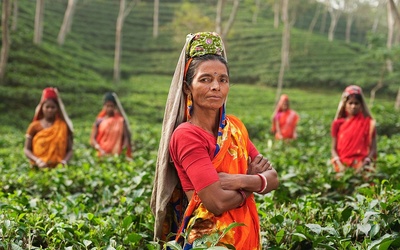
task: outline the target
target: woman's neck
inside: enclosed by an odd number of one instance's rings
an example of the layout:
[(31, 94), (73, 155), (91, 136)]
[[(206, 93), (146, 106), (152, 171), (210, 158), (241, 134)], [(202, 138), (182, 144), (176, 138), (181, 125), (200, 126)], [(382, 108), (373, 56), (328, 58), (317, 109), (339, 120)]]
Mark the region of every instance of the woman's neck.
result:
[(52, 126), (53, 125), (56, 118), (57, 117), (47, 117), (49, 118), (44, 118), (40, 120), (40, 122), (43, 128), (47, 128)]
[(202, 116), (196, 115), (198, 116), (192, 116), (190, 120), (188, 122), (201, 128), (206, 131), (215, 136), (217, 136), (219, 124), (219, 114), (213, 114), (215, 115)]

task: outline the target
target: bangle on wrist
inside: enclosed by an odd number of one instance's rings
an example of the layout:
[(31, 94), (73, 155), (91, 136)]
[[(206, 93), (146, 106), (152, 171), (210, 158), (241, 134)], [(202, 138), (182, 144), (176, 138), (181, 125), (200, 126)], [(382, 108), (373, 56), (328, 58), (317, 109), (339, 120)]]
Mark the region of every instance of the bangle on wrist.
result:
[(244, 206), (246, 202), (246, 198), (247, 198), (245, 193), (242, 189), (238, 189), (240, 190), (236, 190), (241, 194), (242, 198), (242, 201), (241, 204), (236, 208), (240, 208)]
[(261, 187), (259, 191), (256, 192), (258, 193), (263, 193), (267, 188), (268, 183), (266, 177), (263, 175), (259, 173), (256, 174), (260, 177), (261, 181)]

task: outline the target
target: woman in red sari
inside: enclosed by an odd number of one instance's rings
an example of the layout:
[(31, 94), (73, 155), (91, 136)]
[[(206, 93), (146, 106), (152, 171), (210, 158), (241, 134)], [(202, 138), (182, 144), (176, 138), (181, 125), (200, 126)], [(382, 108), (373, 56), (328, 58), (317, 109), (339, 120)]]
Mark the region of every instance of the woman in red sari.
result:
[(261, 249), (259, 218), (253, 193), (265, 194), (277, 188), (279, 184), (277, 174), (269, 160), (261, 155), (250, 140), (244, 124), (236, 117), (225, 114), (225, 104), (229, 90), (229, 73), (222, 41), (218, 34), (211, 32), (201, 32), (188, 35), (186, 43), (181, 55), (171, 84), (165, 112), (151, 203), (152, 210), (155, 215), (155, 238), (162, 241), (171, 240), (166, 235), (173, 233), (177, 234), (176, 241), (184, 245), (184, 249), (191, 249), (195, 240), (203, 236), (221, 232), (234, 222), (244, 224), (232, 229), (220, 240), (219, 244), (233, 246), (237, 249)]
[(90, 140), (91, 145), (97, 150), (98, 156), (115, 155), (120, 155), (126, 147), (126, 155), (128, 159), (131, 159), (131, 133), (124, 110), (116, 94), (109, 92), (104, 95), (104, 103), (103, 108), (97, 116), (94, 124), (93, 125)]
[(299, 116), (294, 110), (290, 109), (289, 103), (289, 99), (287, 95), (283, 94), (280, 99), (274, 111), (272, 118), (272, 131), (275, 135), (275, 139), (279, 140), (284, 139), (297, 139), (296, 127), (299, 120)]
[(377, 146), (375, 121), (372, 117), (370, 112), (366, 104), (361, 88), (355, 85), (351, 85), (346, 88), (342, 95), (342, 98), (339, 104), (337, 113), (331, 127), (332, 145), (331, 153), (332, 155), (332, 162), (334, 166), (334, 170), (339, 173), (344, 171), (348, 168), (352, 168), (359, 172), (363, 169), (373, 167), (377, 151)]
[(32, 122), (27, 129), (24, 150), (25, 155), (29, 158), (32, 165), (41, 168), (54, 168), (59, 164), (66, 165), (71, 158), (73, 153), (72, 147), (73, 143), (73, 126), (66, 112), (62, 101), (56, 88), (49, 87), (43, 90), (40, 102), (36, 108), (34, 117)]

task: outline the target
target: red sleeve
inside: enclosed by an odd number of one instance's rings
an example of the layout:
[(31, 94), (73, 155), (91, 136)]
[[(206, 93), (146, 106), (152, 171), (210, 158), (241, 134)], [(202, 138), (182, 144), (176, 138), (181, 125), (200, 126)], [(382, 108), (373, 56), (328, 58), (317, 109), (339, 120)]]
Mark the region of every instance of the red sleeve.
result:
[(172, 135), (169, 148), (171, 156), (177, 170), (184, 191), (192, 190), (196, 190), (197, 192), (219, 180), (218, 175), (212, 163), (212, 159), (215, 149), (215, 138), (207, 133), (190, 125), (186, 124), (177, 128)]
[(250, 157), (252, 158), (250, 159), (254, 159), (259, 153), (259, 152), (256, 148), (254, 144), (250, 141), (250, 138), (248, 141), (247, 148), (249, 156)]

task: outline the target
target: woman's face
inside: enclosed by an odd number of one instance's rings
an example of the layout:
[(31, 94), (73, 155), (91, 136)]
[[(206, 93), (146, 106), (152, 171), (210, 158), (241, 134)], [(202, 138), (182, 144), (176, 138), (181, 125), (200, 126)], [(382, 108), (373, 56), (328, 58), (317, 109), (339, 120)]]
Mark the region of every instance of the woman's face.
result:
[(106, 109), (106, 113), (108, 116), (112, 116), (114, 115), (115, 105), (112, 101), (107, 101), (104, 105), (105, 111)]
[(285, 111), (288, 110), (289, 104), (288, 100), (284, 100), (282, 103), (281, 107), (281, 111)]
[(217, 110), (224, 104), (228, 94), (229, 90), (229, 79), (228, 72), (226, 66), (222, 62), (215, 60), (208, 60), (200, 63), (194, 76), (193, 81), (189, 88), (192, 95), (193, 100), (194, 112), (196, 112), (196, 109), (204, 109)]
[(58, 107), (55, 101), (51, 99), (49, 99), (44, 102), (42, 106), (42, 110), (44, 118), (51, 119), (55, 117), (58, 111)]
[(346, 109), (347, 114), (353, 116), (357, 114), (361, 111), (362, 107), (361, 103), (354, 95), (350, 95), (347, 100), (346, 103), (345, 109)]

